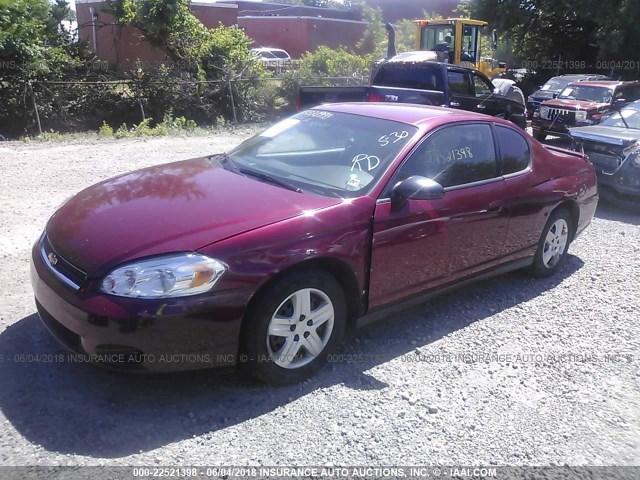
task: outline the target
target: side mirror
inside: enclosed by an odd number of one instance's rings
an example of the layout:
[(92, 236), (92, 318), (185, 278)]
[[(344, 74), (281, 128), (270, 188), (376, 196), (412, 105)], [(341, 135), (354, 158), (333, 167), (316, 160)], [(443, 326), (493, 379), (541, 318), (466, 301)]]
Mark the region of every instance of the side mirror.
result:
[(621, 99), (616, 99), (614, 102), (613, 107), (618, 110), (621, 110), (627, 103), (626, 99), (620, 98)]
[(435, 181), (425, 177), (415, 175), (399, 182), (394, 186), (392, 194), (392, 201), (402, 201), (411, 199), (416, 200), (431, 200), (440, 199), (445, 196), (445, 191), (443, 186)]
[(498, 42), (498, 37), (497, 30), (495, 29), (492, 30), (491, 38), (492, 46), (492, 50), (497, 50)]

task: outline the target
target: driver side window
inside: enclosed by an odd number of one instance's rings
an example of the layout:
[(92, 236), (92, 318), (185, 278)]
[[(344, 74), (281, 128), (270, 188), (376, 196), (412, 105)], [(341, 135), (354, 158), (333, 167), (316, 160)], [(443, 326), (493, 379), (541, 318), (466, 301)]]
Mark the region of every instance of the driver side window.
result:
[(475, 92), (475, 97), (486, 97), (492, 94), (494, 90), (493, 85), (489, 85), (483, 78), (476, 74), (473, 74), (473, 80)]
[(417, 175), (433, 179), (444, 187), (453, 187), (496, 178), (497, 174), (497, 167), (496, 156), (491, 127), (485, 124), (465, 124), (443, 128), (435, 132), (419, 145), (399, 170), (397, 177), (393, 184), (413, 175)]

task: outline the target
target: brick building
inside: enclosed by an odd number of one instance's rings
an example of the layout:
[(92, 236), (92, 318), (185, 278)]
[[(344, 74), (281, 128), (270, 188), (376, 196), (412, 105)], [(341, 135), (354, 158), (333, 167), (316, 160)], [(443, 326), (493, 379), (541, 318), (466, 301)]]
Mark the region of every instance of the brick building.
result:
[[(239, 25), (254, 42), (254, 46), (282, 48), (296, 58), (323, 45), (335, 48), (342, 45), (353, 46), (360, 40), (366, 28), (366, 24), (360, 20), (356, 12), (263, 2), (224, 0), (192, 0), (190, 9), (207, 27), (213, 28), (219, 25)], [(117, 25), (111, 15), (105, 11), (105, 0), (76, 0), (76, 8), (79, 37), (87, 41), (101, 59), (121, 71), (129, 70), (139, 61), (143, 66), (166, 60), (166, 55), (146, 42), (141, 32), (134, 28)]]
[[(121, 71), (132, 69), (138, 60), (143, 66), (166, 60), (166, 55), (161, 50), (153, 48), (149, 43), (145, 41), (141, 32), (132, 27), (127, 27), (116, 24), (114, 17), (105, 11), (105, 0), (75, 0), (79, 38), (85, 40), (96, 52), (99, 59), (107, 62), (112, 66)], [(191, 9), (205, 25), (211, 28), (220, 24), (229, 25), (237, 24), (237, 6), (230, 4), (212, 4), (196, 0), (191, 3)]]

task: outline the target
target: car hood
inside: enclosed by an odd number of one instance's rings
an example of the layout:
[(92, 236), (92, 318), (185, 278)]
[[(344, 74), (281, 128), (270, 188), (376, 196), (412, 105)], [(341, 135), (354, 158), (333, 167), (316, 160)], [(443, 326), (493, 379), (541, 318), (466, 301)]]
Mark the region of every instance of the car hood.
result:
[(233, 236), (301, 214), (306, 211), (324, 208), (340, 203), (341, 199), (294, 192), (233, 173), (205, 158), (201, 158), (144, 169), (113, 178), (88, 188), (68, 200), (49, 220), (46, 230), (49, 241), (58, 254), (91, 276), (104, 273), (104, 270), (126, 261), (151, 255), (180, 251), (192, 251)]
[(640, 140), (640, 130), (629, 129), (620, 127), (612, 127), (596, 125), (597, 126), (579, 127), (570, 129), (570, 135), (574, 138), (585, 141), (601, 143), (618, 146), (628, 146)]
[(601, 103), (588, 101), (578, 100), (560, 99), (556, 98), (556, 99), (544, 101), (542, 105), (553, 108), (560, 108), (570, 110), (586, 110), (590, 111), (603, 109), (609, 107), (610, 105), (606, 103)]

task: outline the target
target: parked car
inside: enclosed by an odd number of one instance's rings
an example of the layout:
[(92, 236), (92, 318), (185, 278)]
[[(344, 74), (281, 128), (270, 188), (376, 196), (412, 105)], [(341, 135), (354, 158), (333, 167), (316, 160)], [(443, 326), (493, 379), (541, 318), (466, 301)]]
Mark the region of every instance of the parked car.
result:
[(319, 369), (342, 340), (346, 331), (389, 314), (400, 302), (406, 306), (459, 286), (523, 267), (539, 278), (552, 275), (563, 265), (570, 244), (590, 223), (598, 202), (596, 175), (585, 154), (542, 145), (507, 120), (447, 108), (364, 103), (328, 105), (296, 114), (247, 141), (228, 153), (149, 168), (101, 182), (71, 197), (51, 218), (32, 252), (31, 274), (38, 312), (50, 332), (72, 351), (89, 354), (91, 360), (116, 368), (168, 370), (237, 365), (267, 383), (280, 384), (300, 381)]
[(550, 79), (536, 91), (529, 95), (527, 101), (527, 105), (528, 113), (532, 116), (534, 112), (538, 109), (541, 103), (547, 100), (553, 99), (557, 97), (563, 89), (571, 83), (587, 81), (601, 81), (610, 80), (610, 78), (604, 75), (594, 74), (567, 74), (565, 75), (557, 76)]
[(549, 135), (569, 137), (569, 127), (585, 126), (597, 124), (603, 116), (613, 111), (614, 106), (640, 99), (640, 82), (598, 81), (600, 82), (573, 82), (563, 89), (556, 99), (544, 101), (538, 111), (534, 113), (532, 124), (533, 134), (536, 139), (542, 141)]
[(435, 52), (406, 52), (382, 61), (372, 76), (371, 86), (339, 87), (324, 87), (304, 86), (299, 89), (299, 109), (316, 106), (323, 103), (364, 101), (371, 102), (406, 103), (426, 105), (442, 106), (504, 118), (525, 129), (527, 124), (524, 103), (501, 94), (487, 77), (476, 70), (433, 61)]
[(291, 64), (292, 60), (289, 53), (282, 49), (265, 47), (251, 49), (251, 52), (258, 57), (261, 62), (267, 69), (279, 71), (288, 68)]
[(636, 101), (603, 119), (598, 126), (580, 127), (570, 129), (574, 149), (587, 154), (594, 165), (598, 176), (601, 195), (609, 201), (636, 209), (640, 208), (640, 101)]

